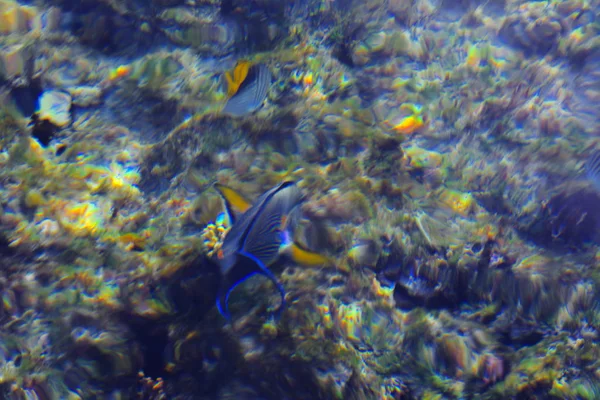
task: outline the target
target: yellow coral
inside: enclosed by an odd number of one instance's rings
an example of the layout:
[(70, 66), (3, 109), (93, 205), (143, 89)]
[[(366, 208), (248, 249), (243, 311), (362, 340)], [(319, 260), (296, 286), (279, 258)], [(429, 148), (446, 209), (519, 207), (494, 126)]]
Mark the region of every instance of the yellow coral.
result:
[(378, 279), (374, 277), (372, 279), (371, 289), (378, 298), (382, 299), (383, 303), (388, 306), (393, 307), (394, 303), (393, 297), (394, 287), (386, 287), (382, 286)]
[(322, 321), (325, 328), (330, 329), (333, 327), (333, 322), (331, 317), (332, 317), (330, 308), (328, 304), (319, 304), (317, 307), (317, 311), (321, 314), (322, 318)]
[(110, 71), (109, 74), (109, 80), (113, 80), (120, 79), (127, 77), (130, 74), (132, 69), (131, 66), (125, 65), (121, 65), (116, 68)]
[(106, 306), (112, 309), (116, 309), (119, 305), (118, 296), (119, 298), (119, 287), (116, 285), (107, 284), (103, 284), (93, 301), (93, 302), (101, 305)]
[(222, 247), (223, 241), (230, 229), (229, 224), (225, 218), (225, 214), (222, 213), (217, 216), (215, 223), (209, 223), (203, 230), (201, 235), (208, 257), (212, 257), (216, 254), (219, 255)]
[(15, 2), (12, 1), (0, 2), (0, 34), (22, 33), (28, 31), (37, 13), (36, 7), (22, 6)]
[(571, 397), (572, 394), (568, 382), (561, 378), (562, 379), (554, 379), (552, 383), (552, 387), (549, 393), (549, 394), (554, 395), (558, 397), (567, 398)]
[(79, 203), (75, 202), (55, 201), (51, 207), (56, 213), (57, 220), (64, 229), (76, 236), (88, 236), (98, 234), (103, 227), (103, 214), (101, 209), (93, 202), (83, 202)]
[(104, 168), (97, 171), (102, 177), (98, 183), (90, 184), (89, 187), (92, 194), (106, 191), (113, 200), (135, 199), (141, 195), (141, 193), (136, 185), (140, 178), (139, 172), (133, 168), (124, 168), (121, 164), (112, 162), (109, 169)]
[(440, 194), (439, 198), (442, 204), (450, 208), (455, 212), (464, 216), (469, 214), (475, 210), (476, 204), (475, 200), (471, 193), (467, 192), (465, 193), (457, 191), (445, 189)]
[(468, 66), (472, 69), (477, 69), (479, 66), (481, 59), (481, 52), (476, 45), (472, 45), (468, 50), (468, 53), (466, 62)]
[(34, 208), (45, 205), (46, 204), (46, 200), (41, 192), (40, 192), (36, 190), (29, 190), (25, 196), (25, 204), (29, 207)]
[(403, 149), (404, 151), (404, 159), (408, 162), (411, 167), (416, 168), (437, 168), (442, 164), (443, 158), (441, 154), (437, 152), (431, 151), (426, 150), (416, 146), (410, 146)]
[(314, 81), (314, 77), (312, 73), (312, 72), (309, 71), (308, 73), (304, 74), (303, 78), (303, 82), (304, 86), (309, 86), (313, 85)]
[(359, 342), (360, 340), (360, 328), (362, 325), (362, 308), (356, 304), (342, 305), (339, 308), (337, 316), (337, 324), (343, 335), (348, 339), (352, 341)]

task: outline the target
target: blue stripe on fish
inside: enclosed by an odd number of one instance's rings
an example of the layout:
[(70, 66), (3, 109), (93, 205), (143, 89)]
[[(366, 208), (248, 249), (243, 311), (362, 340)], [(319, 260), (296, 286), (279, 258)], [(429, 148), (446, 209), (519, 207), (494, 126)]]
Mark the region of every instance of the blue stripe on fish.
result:
[(600, 191), (600, 150), (595, 150), (588, 159), (586, 163), (585, 168), (586, 175), (591, 184), (593, 185), (596, 190)]

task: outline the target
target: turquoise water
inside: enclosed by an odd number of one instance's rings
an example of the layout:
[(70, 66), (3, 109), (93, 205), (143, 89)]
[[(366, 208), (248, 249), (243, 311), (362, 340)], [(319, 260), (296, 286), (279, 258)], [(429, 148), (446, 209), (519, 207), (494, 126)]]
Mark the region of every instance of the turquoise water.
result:
[(306, 0), (0, 1), (0, 398), (18, 399), (600, 399), (598, 283), (600, 207), (598, 183), (600, 72), (599, 2), (575, 1)]

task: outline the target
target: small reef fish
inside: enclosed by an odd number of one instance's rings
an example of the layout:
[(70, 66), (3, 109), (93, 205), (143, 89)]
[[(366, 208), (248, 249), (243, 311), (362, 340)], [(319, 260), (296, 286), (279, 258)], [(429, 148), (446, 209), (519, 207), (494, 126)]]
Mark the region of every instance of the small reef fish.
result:
[[(217, 255), (217, 260), (222, 278), (217, 297), (217, 308), (225, 318), (230, 319), (228, 304), (230, 294), (236, 286), (255, 274), (263, 274), (275, 284), (281, 295), (281, 304), (277, 311), (278, 315), (285, 306), (285, 290), (268, 268), (285, 252), (299, 264), (314, 266), (331, 263), (327, 257), (305, 250), (291, 240), (291, 231), (303, 197), (301, 190), (291, 181), (285, 181), (262, 194), (252, 205), (241, 195), (231, 188), (218, 184), (214, 187), (222, 195), (232, 225), (230, 230), (224, 238), (222, 246)], [(241, 214), (236, 218), (236, 211)]]
[(266, 98), (272, 79), (271, 71), (263, 64), (250, 66), (249, 62), (244, 61), (237, 64), (232, 73), (228, 72), (224, 75), (227, 83), (227, 94), (230, 96), (222, 111), (223, 113), (238, 117), (249, 114), (260, 108)]
[(597, 191), (600, 192), (600, 150), (595, 150), (588, 159), (585, 165), (585, 169), (586, 175), (590, 182)]
[(422, 117), (419, 115), (412, 115), (404, 118), (397, 124), (392, 128), (396, 132), (407, 135), (411, 134), (420, 129), (424, 124)]
[(113, 81), (119, 79), (125, 78), (126, 77), (130, 74), (132, 70), (131, 66), (127, 65), (121, 65), (116, 68), (111, 70), (109, 73), (109, 80)]
[(383, 121), (384, 125), (390, 128), (397, 133), (405, 135), (409, 135), (421, 129), (424, 125), (424, 120), (421, 114), (422, 112), (422, 108), (414, 104), (409, 103), (400, 105), (400, 110), (408, 111), (411, 113), (400, 120), (395, 122), (392, 122), (388, 120)]

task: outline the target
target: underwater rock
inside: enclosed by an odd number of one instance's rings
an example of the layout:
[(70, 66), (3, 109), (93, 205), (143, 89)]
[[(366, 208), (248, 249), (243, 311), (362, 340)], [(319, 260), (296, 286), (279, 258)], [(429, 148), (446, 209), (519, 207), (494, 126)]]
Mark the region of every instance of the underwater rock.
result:
[(388, 177), (389, 171), (402, 170), (402, 161), (404, 157), (403, 149), (400, 147), (401, 139), (381, 134), (374, 137), (371, 143), (366, 157), (362, 161), (363, 166), (365, 173), (372, 177)]
[(183, 68), (183, 66), (178, 56), (167, 52), (159, 52), (147, 55), (136, 61), (130, 66), (124, 67), (129, 71), (123, 76), (127, 81), (135, 83), (139, 88), (147, 90), (150, 92), (158, 92), (162, 91), (167, 92), (162, 97), (169, 97), (168, 83), (176, 79)]
[(440, 204), (458, 214), (464, 216), (471, 215), (477, 211), (478, 206), (474, 197), (470, 192), (463, 193), (455, 190), (451, 190), (443, 188), (438, 191), (438, 193)]
[(425, 277), (415, 276), (402, 276), (397, 280), (394, 292), (394, 297), (397, 307), (403, 310), (410, 310), (416, 307), (422, 307), (434, 309), (456, 306), (457, 299), (455, 294), (443, 289), (437, 282), (434, 282)]
[[(71, 344), (78, 353), (77, 363), (89, 363), (91, 368), (87, 368), (87, 372), (95, 379), (106, 381), (131, 374), (138, 370), (142, 362), (138, 344), (130, 340), (131, 334), (124, 325), (118, 325), (113, 322), (107, 323), (87, 312), (76, 311), (67, 314), (65, 321), (71, 329), (70, 336)], [(103, 326), (105, 324), (110, 326)]]
[(26, 45), (16, 44), (17, 45), (8, 46), (0, 50), (0, 81), (6, 80), (17, 86), (28, 83), (32, 77), (34, 70), (34, 55), (31, 47)]
[(523, 4), (518, 12), (510, 14), (504, 21), (498, 34), (513, 45), (535, 53), (545, 53), (552, 49), (557, 47), (560, 37), (566, 31), (566, 26), (562, 19), (554, 10), (553, 6), (547, 5), (543, 2), (532, 2)]
[(405, 159), (407, 163), (411, 168), (420, 169), (432, 169), (441, 166), (443, 159), (443, 155), (439, 153), (434, 151), (430, 151), (413, 145), (403, 148), (404, 152)]
[(170, 40), (177, 44), (191, 47), (198, 51), (205, 52), (215, 55), (225, 55), (233, 51), (242, 38), (239, 27), (235, 23), (228, 21), (208, 21), (204, 20), (193, 24), (183, 25), (176, 28), (169, 27), (162, 30)]
[(38, 10), (34, 7), (21, 5), (15, 1), (3, 0), (0, 3), (0, 34), (6, 35), (16, 33), (26, 33), (32, 26)]
[(330, 190), (322, 197), (318, 200), (312, 201), (306, 205), (307, 214), (312, 218), (359, 222), (364, 221), (371, 217), (373, 213), (372, 205), (369, 199), (361, 192), (357, 190), (345, 192), (339, 189), (335, 188)]
[(366, 64), (370, 61), (374, 54), (381, 52), (384, 48), (386, 44), (387, 38), (387, 34), (381, 31), (379, 32), (374, 32), (368, 36), (357, 46), (353, 49), (352, 56), (352, 60), (353, 64), (361, 66)]
[(516, 348), (520, 348), (526, 346), (533, 346), (540, 342), (544, 338), (545, 330), (533, 320), (527, 320), (521, 317), (511, 318), (506, 314), (503, 314), (493, 325), (495, 330), (499, 335), (500, 342), (508, 346), (512, 346)]
[(68, 30), (84, 45), (108, 53), (128, 50), (135, 54), (142, 53), (154, 39), (152, 35), (148, 34), (147, 24), (144, 25), (145, 10), (128, 2), (114, 1), (94, 1), (84, 0), (76, 2), (66, 1), (62, 8), (68, 16)]
[(63, 14), (63, 12), (57, 7), (50, 7), (38, 15), (38, 17), (34, 23), (35, 29), (41, 32), (46, 33), (53, 33), (57, 32), (62, 28), (68, 28), (69, 18)]
[(363, 369), (355, 369), (344, 387), (343, 398), (349, 400), (359, 400), (363, 399), (376, 398), (377, 396), (374, 385), (375, 377), (373, 373), (370, 374)]
[(40, 121), (46, 121), (58, 128), (64, 128), (71, 124), (71, 112), (70, 112), (72, 100), (71, 96), (67, 93), (59, 91), (45, 91), (39, 99), (39, 106), (37, 112), (37, 119)]
[[(15, 32), (0, 36), (0, 121), (8, 121), (10, 100), (30, 106), (23, 116), (32, 116), (42, 87), (51, 105), (39, 109), (33, 132), (0, 122), (0, 395), (12, 399), (184, 399), (288, 399), (597, 398), (597, 250), (598, 197), (591, 187), (554, 187), (546, 196), (540, 188), (572, 174), (581, 150), (596, 140), (594, 128), (578, 119), (571, 82), (595, 79), (600, 69), (574, 63), (596, 49), (597, 26), (588, 21), (582, 32), (568, 31), (594, 16), (587, 1), (535, 2), (493, 0), (484, 6), (476, 1), (344, 0), (323, 1), (233, 0), (55, 0), (66, 18), (45, 22), (61, 30), (52, 35), (35, 35), (37, 20), (5, 28)], [(285, 259), (273, 269), (286, 285), (289, 306), (278, 321), (262, 319), (268, 301), (259, 303), (232, 325), (219, 317), (214, 306), (220, 276), (212, 263), (228, 230), (219, 196), (207, 189), (215, 180), (254, 192), (285, 179), (296, 179), (310, 198), (305, 209), (311, 221), (300, 220), (293, 239), (336, 258), (334, 268), (302, 268)], [(269, 67), (274, 78), (268, 109), (242, 121), (224, 117), (215, 112), (233, 93), (224, 94), (219, 76), (239, 55)], [(510, 8), (503, 33), (517, 46), (491, 46), (503, 18), (488, 11)], [(279, 49), (259, 54), (249, 44), (272, 44), (280, 33), (286, 38)], [(542, 60), (527, 59), (521, 53), (543, 53), (557, 46), (560, 51)], [(516, 234), (515, 227), (549, 247), (546, 252)], [(136, 47), (117, 60), (97, 50), (113, 50)], [(458, 11), (474, 9), (473, 18), (449, 22)], [(264, 286), (256, 284), (240, 300), (261, 296)], [(565, 173), (553, 175), (542, 164), (548, 159)], [(378, 12), (393, 23), (385, 27), (372, 15)], [(600, 99), (598, 86), (581, 89)], [(581, 251), (560, 251), (558, 242)], [(143, 43), (151, 43), (156, 52), (148, 54)], [(49, 340), (31, 333), (50, 332)], [(59, 24), (72, 19), (73, 30)], [(71, 125), (70, 105), (78, 121)], [(490, 133), (497, 120), (506, 122)]]
[(73, 105), (81, 107), (88, 107), (98, 105), (102, 102), (102, 92), (100, 88), (92, 86), (79, 86), (74, 88), (69, 89), (69, 92), (72, 97), (72, 101)]
[(460, 243), (460, 241), (457, 237), (456, 233), (457, 229), (456, 225), (448, 222), (448, 220), (443, 217), (438, 215), (434, 216), (424, 212), (417, 212), (414, 216), (414, 222), (425, 242), (425, 244), (433, 249), (440, 249), (452, 245), (456, 245)]
[(371, 267), (375, 267), (380, 256), (380, 253), (382, 249), (382, 245), (378, 241), (371, 239), (363, 239), (355, 242), (348, 252), (348, 259), (352, 266)]
[(544, 206), (537, 209), (532, 212), (529, 219), (522, 219), (519, 229), (527, 234), (530, 238), (538, 243), (548, 246), (558, 243), (576, 248), (586, 243), (598, 242), (599, 238), (600, 216), (600, 193), (588, 184), (577, 184), (564, 186), (558, 189), (556, 193), (549, 198)]

